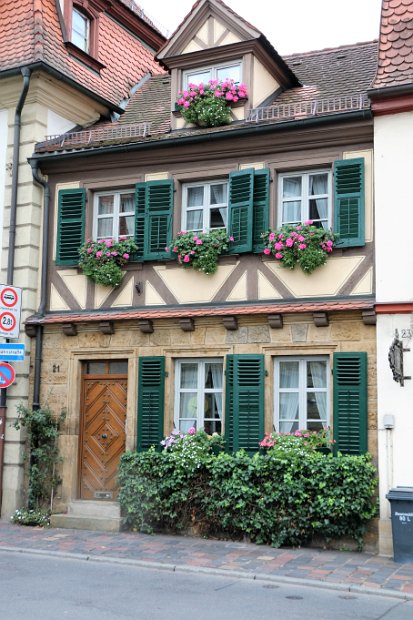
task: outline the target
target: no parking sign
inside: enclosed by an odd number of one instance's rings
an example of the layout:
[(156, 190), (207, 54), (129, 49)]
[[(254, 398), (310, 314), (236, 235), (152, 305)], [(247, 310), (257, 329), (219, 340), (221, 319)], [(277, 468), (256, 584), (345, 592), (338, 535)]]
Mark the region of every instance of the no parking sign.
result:
[(0, 336), (4, 336), (11, 339), (19, 338), (22, 290), (19, 288), (7, 285), (0, 285)]
[(5, 362), (0, 362), (0, 388), (6, 388), (10, 386), (14, 382), (15, 378), (15, 371), (13, 367), (9, 364)]

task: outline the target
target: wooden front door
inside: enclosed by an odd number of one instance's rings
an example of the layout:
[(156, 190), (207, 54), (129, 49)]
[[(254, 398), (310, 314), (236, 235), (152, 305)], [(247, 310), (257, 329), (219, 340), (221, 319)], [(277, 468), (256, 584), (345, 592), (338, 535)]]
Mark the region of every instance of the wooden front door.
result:
[(86, 362), (83, 367), (82, 380), (81, 415), (79, 486), (79, 495), (81, 499), (90, 499), (115, 500), (117, 496), (117, 477), (120, 458), (125, 450), (125, 433), (127, 390), (127, 361), (121, 360), (113, 360), (105, 362)]

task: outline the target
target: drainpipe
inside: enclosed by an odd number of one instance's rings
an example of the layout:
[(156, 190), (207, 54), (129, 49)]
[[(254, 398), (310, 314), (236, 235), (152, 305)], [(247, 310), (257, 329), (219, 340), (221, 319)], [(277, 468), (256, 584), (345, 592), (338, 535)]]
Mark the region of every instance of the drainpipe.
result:
[[(47, 295), (48, 261), (49, 234), (50, 230), (49, 220), (50, 200), (50, 188), (46, 178), (40, 173), (38, 161), (30, 160), (33, 177), (36, 183), (43, 187), (43, 213), (42, 232), (41, 273), (40, 296), (40, 302), (37, 314), (40, 317), (44, 316), (46, 307)], [(40, 409), (40, 404), (41, 367), (42, 359), (43, 333), (43, 325), (38, 325), (36, 329), (36, 339), (34, 369), (33, 409)]]
[[(23, 78), (23, 83), (21, 93), (15, 109), (13, 144), (12, 173), (12, 182), (9, 233), (9, 243), (6, 284), (13, 285), (14, 269), (17, 208), (17, 197), (20, 147), (21, 119), (23, 107), (25, 102), (29, 87), (31, 72), (29, 68), (23, 67), (21, 71)], [(4, 448), (5, 438), (5, 430), (7, 407), (7, 393), (5, 387), (0, 390), (0, 512), (1, 508), (3, 488)]]

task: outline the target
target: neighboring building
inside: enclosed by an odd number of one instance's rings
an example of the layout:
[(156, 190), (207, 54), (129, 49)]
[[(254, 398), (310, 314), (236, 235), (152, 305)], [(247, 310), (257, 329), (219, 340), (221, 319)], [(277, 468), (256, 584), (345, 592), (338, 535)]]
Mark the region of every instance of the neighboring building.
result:
[[(373, 209), (373, 121), (366, 93), (374, 78), (377, 64), (377, 43), (369, 42), (281, 58), (265, 37), (219, 0), (200, 0), (157, 56), (170, 74), (151, 78), (136, 91), (119, 122), (96, 124), (91, 132), (73, 132), (38, 145), (30, 162), (49, 178), (51, 231), (47, 256), (47, 309), (26, 319), (26, 330), (33, 336), (43, 329), (42, 371), (35, 376), (43, 401), (69, 412), (62, 442), (63, 482), (54, 506), (55, 512), (73, 510), (77, 500), (116, 500), (116, 470), (122, 451), (156, 444), (174, 428), (204, 427), (209, 431), (225, 432), (229, 448), (254, 450), (266, 430), (333, 427), (338, 449), (348, 453), (377, 452), (376, 415), (376, 366)], [(340, 233), (340, 243), (327, 262), (310, 275), (282, 268), (273, 257), (263, 255), (260, 233), (270, 227), (310, 218)], [(236, 102), (231, 125), (207, 129), (187, 126), (174, 107), (178, 92), (189, 82), (228, 75), (247, 84), (248, 102)], [(97, 237), (106, 214), (105, 235), (115, 235), (128, 216), (139, 246), (139, 256), (126, 267), (121, 286), (115, 289), (94, 285), (77, 267), (79, 244), (88, 237)], [(222, 224), (236, 237), (229, 254), (220, 257), (218, 272), (209, 276), (178, 264), (167, 248), (179, 230), (210, 228)], [(82, 519), (55, 518), (55, 523), (80, 525)], [(106, 514), (102, 501), (95, 504), (95, 517)], [(96, 519), (95, 528), (115, 525)]]
[[(152, 73), (162, 74), (162, 70), (153, 55), (165, 39), (152, 24), (119, 0), (2, 0), (0, 15), (0, 224), (2, 283), (13, 284), (23, 289), (23, 320), (37, 310), (41, 301), (39, 294), (42, 237), (44, 229), (42, 188), (33, 180), (32, 171), (27, 159), (33, 151), (34, 145), (48, 135), (60, 134), (71, 129), (86, 127), (99, 120), (119, 115), (136, 87)], [(2, 516), (10, 515), (22, 502), (23, 482), (22, 435), (11, 427), (17, 402), (28, 403), (29, 383), (29, 357), (26, 362), (16, 364), (17, 380), (7, 391), (7, 425), (2, 418), (5, 435), (4, 471), (0, 471)], [(3, 400), (0, 410), (5, 414), (5, 390), (1, 390)], [(38, 405), (38, 393), (30, 397), (34, 406)], [(21, 341), (25, 341), (30, 355), (30, 340), (21, 335)]]
[[(413, 139), (413, 3), (394, 0), (383, 0), (377, 75), (370, 95), (374, 117), (375, 175), (375, 211), (376, 247), (375, 260), (376, 278), (378, 414), (380, 500), (380, 553), (392, 554), (392, 538), (389, 501), (385, 498), (388, 491), (395, 486), (413, 487), (413, 471), (410, 458), (413, 424), (412, 406), (413, 398), (413, 245), (410, 239), (410, 230), (413, 225), (413, 214), (410, 181), (413, 159), (412, 143)], [(389, 214), (397, 215), (396, 222), (390, 225)], [(400, 364), (400, 358), (404, 363), (404, 369)], [(390, 360), (394, 368), (394, 380)]]

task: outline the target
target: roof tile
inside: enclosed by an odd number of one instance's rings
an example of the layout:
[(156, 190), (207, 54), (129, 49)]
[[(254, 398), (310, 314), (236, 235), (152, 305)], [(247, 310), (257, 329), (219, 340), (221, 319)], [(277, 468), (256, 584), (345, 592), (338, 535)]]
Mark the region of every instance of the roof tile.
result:
[(413, 58), (411, 52), (413, 52), (413, 3), (409, 0), (383, 0), (382, 7), (378, 65), (376, 77), (374, 83), (374, 88), (380, 88), (401, 85), (413, 84)]

